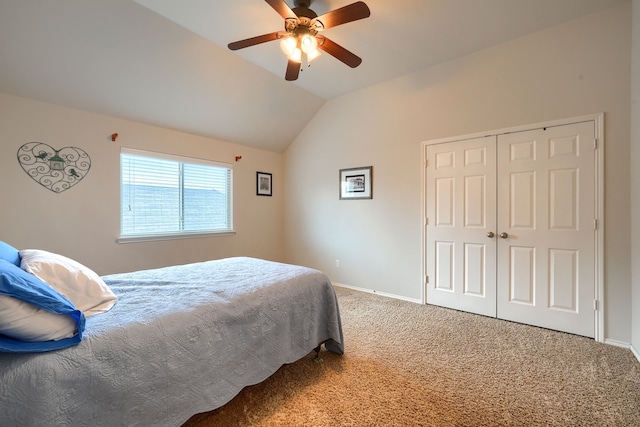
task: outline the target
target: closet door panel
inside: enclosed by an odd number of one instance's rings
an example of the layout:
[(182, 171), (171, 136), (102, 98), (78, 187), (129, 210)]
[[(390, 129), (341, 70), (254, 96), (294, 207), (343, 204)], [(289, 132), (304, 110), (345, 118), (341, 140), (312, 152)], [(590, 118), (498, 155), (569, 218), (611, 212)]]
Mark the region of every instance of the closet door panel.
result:
[(507, 134), (498, 136), (497, 148), (498, 162), (498, 233), (503, 236), (498, 241), (497, 286), (497, 317), (505, 319), (592, 337), (596, 334), (593, 302), (595, 295), (595, 232), (593, 224), (596, 217), (595, 182), (594, 123), (589, 122)]
[(496, 218), (495, 179), (496, 170), (495, 137), (486, 137), (431, 146), (427, 147), (427, 197), (426, 262), (429, 281), (427, 288), (427, 303), (438, 305), (490, 316), (496, 316), (495, 271), (495, 237), (487, 237), (487, 233), (495, 231)]

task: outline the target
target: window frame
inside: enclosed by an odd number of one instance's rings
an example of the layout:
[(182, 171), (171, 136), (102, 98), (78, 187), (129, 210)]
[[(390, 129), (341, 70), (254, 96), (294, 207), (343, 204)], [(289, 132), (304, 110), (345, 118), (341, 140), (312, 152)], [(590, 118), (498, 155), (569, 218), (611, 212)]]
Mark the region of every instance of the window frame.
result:
[[(235, 234), (234, 225), (233, 192), (234, 194), (233, 179), (233, 164), (218, 161), (163, 153), (125, 147), (121, 147), (119, 158), (119, 234), (115, 241), (118, 243), (127, 243), (194, 238), (218, 236), (227, 236)], [(175, 161), (180, 163), (180, 170), (183, 170), (183, 164), (201, 165), (224, 168), (229, 171), (227, 186), (229, 193), (227, 197), (228, 209), (228, 228), (217, 230), (164, 232), (140, 234), (122, 234), (123, 220), (123, 208), (122, 204), (123, 182), (123, 168), (122, 155), (124, 154), (146, 157), (159, 160)], [(180, 181), (183, 181), (184, 177), (180, 176)]]

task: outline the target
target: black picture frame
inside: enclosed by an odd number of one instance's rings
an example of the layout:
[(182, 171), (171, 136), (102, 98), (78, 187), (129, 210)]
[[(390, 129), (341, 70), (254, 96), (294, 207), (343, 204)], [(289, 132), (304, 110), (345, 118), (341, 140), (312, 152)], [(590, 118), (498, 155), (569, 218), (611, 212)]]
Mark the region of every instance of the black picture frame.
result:
[(340, 200), (348, 200), (369, 199), (373, 199), (372, 184), (372, 166), (341, 169), (339, 171), (339, 196)]
[(272, 196), (272, 174), (264, 172), (256, 172), (256, 194), (259, 196)]

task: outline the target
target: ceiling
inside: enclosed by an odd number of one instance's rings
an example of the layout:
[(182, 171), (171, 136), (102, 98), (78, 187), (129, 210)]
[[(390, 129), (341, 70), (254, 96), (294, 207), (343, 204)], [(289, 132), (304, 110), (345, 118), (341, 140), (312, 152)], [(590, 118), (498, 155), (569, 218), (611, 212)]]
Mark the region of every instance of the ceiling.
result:
[[(230, 42), (284, 29), (283, 20), (264, 0), (0, 0), (0, 91), (11, 94), (179, 130), (276, 152), (282, 152), (327, 100), (525, 35), (628, 0), (365, 0), (371, 11), (371, 17), (326, 30), (323, 35), (363, 58), (362, 64), (353, 70), (325, 52), (293, 82), (283, 80), (287, 61), (275, 41), (232, 52), (225, 47)], [(310, 7), (319, 15), (349, 4), (355, 0), (313, 0)], [(294, 0), (286, 0), (291, 8)]]

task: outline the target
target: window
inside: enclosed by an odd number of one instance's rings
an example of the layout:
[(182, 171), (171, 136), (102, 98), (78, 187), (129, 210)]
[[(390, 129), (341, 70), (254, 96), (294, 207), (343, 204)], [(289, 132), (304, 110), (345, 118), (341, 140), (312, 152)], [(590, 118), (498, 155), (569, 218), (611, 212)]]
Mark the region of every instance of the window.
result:
[(125, 241), (198, 236), (204, 234), (233, 232), (232, 211), (232, 165), (209, 161), (141, 151), (123, 148), (121, 154), (121, 235), (119, 241)]

